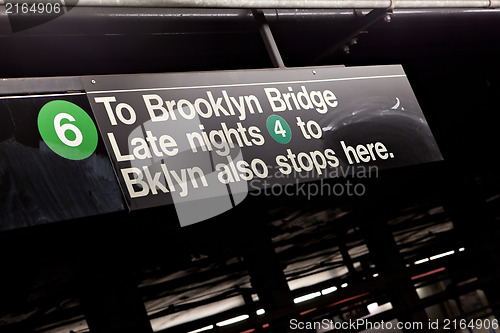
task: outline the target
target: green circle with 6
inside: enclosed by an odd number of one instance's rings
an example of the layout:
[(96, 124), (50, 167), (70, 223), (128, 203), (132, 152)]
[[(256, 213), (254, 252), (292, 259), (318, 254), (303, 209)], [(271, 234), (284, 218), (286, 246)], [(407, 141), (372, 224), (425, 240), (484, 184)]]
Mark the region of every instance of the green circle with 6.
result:
[(90, 116), (80, 107), (73, 103), (62, 100), (56, 100), (46, 103), (40, 110), (37, 121), (39, 132), (43, 140), (52, 151), (61, 156), (67, 159), (74, 160), (81, 160), (86, 158), (93, 154), (96, 149), (98, 141), (98, 135), (96, 127)]

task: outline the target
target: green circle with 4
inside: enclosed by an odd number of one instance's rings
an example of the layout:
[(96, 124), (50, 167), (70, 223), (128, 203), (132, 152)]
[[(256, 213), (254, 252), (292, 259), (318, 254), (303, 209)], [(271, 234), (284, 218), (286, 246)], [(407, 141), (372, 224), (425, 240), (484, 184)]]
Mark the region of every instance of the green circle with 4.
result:
[(96, 127), (90, 116), (81, 108), (75, 104), (62, 100), (55, 100), (47, 103), (42, 107), (39, 113), (37, 122), (40, 135), (49, 148), (57, 154), (67, 159), (74, 160), (81, 160), (86, 158), (93, 154), (97, 146), (98, 140), (98, 136)]
[(283, 144), (290, 142), (292, 135), (290, 127), (286, 121), (280, 116), (272, 115), (268, 117), (266, 122), (267, 128), (272, 138), (276, 141)]

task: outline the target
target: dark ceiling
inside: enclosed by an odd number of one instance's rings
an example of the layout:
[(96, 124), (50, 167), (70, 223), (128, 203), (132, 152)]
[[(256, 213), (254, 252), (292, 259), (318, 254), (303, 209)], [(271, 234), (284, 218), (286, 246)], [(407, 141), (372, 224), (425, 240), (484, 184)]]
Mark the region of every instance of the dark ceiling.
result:
[[(9, 231), (0, 233), (0, 331), (5, 332), (87, 332), (89, 327), (103, 325), (102, 318), (108, 318), (115, 332), (146, 332), (144, 317), (159, 331), (173, 325), (166, 332), (186, 332), (265, 307), (266, 316), (250, 315), (250, 319), (226, 328), (219, 328), (217, 332), (240, 332), (252, 329), (282, 333), (285, 320), (312, 309), (304, 318), (314, 319), (344, 316), (348, 312), (366, 314), (366, 304), (392, 302), (393, 308), (376, 318), (414, 320), (427, 308), (455, 299), (457, 305), (461, 296), (478, 289), (485, 290), (490, 304), (482, 310), (499, 314), (500, 296), (494, 287), (500, 279), (498, 228), (496, 221), (500, 218), (500, 173), (498, 166), (500, 91), (500, 10), (394, 10), (388, 23), (380, 11), (373, 21), (365, 18), (368, 11), (338, 10), (265, 10), (265, 14), (286, 67), (330, 65), (354, 66), (388, 64), (402, 64), (446, 161), (384, 172), (376, 179), (361, 180), (369, 191), (362, 197), (317, 197), (251, 196), (233, 210), (193, 226), (180, 229), (172, 206), (126, 213), (122, 212)], [(1, 78), (199, 71), (273, 67), (250, 10), (147, 9), (78, 7), (53, 21), (14, 33), (4, 10), (0, 15)], [(293, 304), (292, 298), (337, 285), (339, 290), (309, 303)], [(441, 282), (449, 285), (429, 298), (417, 299), (410, 287), (421, 288)], [(416, 266), (415, 261), (454, 249), (456, 256)], [(416, 279), (412, 278), (437, 269), (437, 273)], [(283, 275), (291, 290), (283, 287)]]

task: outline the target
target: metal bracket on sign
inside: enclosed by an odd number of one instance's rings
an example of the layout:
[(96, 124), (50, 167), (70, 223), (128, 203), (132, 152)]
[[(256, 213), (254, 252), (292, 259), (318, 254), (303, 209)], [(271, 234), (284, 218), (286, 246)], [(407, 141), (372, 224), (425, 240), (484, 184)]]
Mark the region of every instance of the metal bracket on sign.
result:
[(274, 67), (277, 68), (286, 68), (280, 54), (273, 36), (265, 17), (264, 12), (260, 9), (252, 9), (252, 13), (259, 26), (260, 33), (265, 45)]

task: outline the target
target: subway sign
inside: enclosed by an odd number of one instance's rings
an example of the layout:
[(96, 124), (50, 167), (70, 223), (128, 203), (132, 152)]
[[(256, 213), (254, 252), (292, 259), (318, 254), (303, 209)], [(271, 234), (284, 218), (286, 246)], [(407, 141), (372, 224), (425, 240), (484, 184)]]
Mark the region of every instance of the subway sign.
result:
[(250, 192), (273, 185), (284, 186), (298, 180), (304, 182), (333, 177), (343, 168), (362, 166), (384, 169), (443, 160), (440, 152), (401, 66), (330, 67), (213, 72), (82, 77), (81, 79), (126, 202), (132, 210), (174, 203), (181, 225), (188, 225), (210, 218), (230, 209), (242, 201)]
[(401, 66), (329, 67), (212, 72), (78, 77), (71, 78), (73, 92), (27, 94), (0, 96), (0, 160), (2, 175), (0, 182), (4, 199), (0, 203), (0, 230), (4, 230), (106, 213), (174, 204), (181, 226), (190, 225), (220, 214), (239, 204), (249, 195), (286, 193), (336, 177), (359, 177), (357, 170), (365, 171), (393, 168), (442, 160), (441, 154)]

